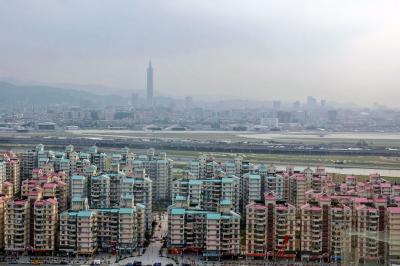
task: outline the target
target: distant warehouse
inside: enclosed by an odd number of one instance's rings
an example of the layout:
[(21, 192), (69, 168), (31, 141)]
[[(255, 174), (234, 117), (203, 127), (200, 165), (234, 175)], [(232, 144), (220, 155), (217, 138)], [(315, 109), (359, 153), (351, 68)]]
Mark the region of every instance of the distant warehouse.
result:
[(38, 130), (56, 130), (57, 124), (52, 122), (43, 122), (45, 123), (40, 123), (36, 126), (38, 126)]

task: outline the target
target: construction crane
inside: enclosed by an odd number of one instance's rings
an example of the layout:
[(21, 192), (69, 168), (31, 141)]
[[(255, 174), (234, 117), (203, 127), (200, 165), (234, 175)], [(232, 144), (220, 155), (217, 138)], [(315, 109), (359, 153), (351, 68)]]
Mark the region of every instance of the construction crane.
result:
[(289, 236), (287, 235), (285, 235), (283, 242), (279, 248), (278, 246), (278, 251), (276, 252), (276, 256), (279, 257), (280, 257), (284, 256), (285, 250), (287, 246), (289, 240)]
[(290, 237), (289, 235), (285, 235), (284, 239), (281, 245), (280, 246), (279, 248), (278, 246), (278, 250), (275, 254), (275, 257), (285, 257), (285, 251), (287, 247)]

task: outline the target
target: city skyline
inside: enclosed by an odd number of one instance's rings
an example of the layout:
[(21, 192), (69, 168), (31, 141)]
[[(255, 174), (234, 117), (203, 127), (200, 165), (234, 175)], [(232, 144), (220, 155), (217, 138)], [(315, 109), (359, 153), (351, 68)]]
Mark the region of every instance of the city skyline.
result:
[[(291, 101), (311, 95), (335, 101), (348, 98), (349, 94), (358, 95), (352, 100), (359, 104), (368, 105), (377, 102), (391, 106), (397, 105), (399, 79), (395, 76), (399, 66), (395, 56), (399, 52), (396, 38), (400, 33), (396, 25), (399, 19), (396, 15), (396, 2), (388, 0), (378, 3), (371, 1), (356, 1), (349, 3), (322, 3), (318, 1), (310, 1), (305, 4), (296, 4), (303, 10), (302, 15), (292, 11), (297, 9), (291, 1), (253, 1), (247, 4), (239, 1), (229, 2), (229, 9), (226, 1), (213, 2), (195, 1), (188, 3), (180, 1), (159, 2), (120, 1), (110, 4), (105, 2), (47, 1), (26, 3), (20, 1), (6, 2), (2, 5), (0, 33), (7, 37), (0, 45), (0, 77), (10, 77), (15, 79), (45, 83), (94, 84), (118, 90), (145, 90), (146, 86), (143, 77), (143, 67), (150, 54), (157, 63), (157, 87), (160, 95), (170, 96), (189, 95), (198, 98), (281, 100)], [(41, 14), (44, 9), (51, 12)], [(21, 10), (29, 10), (20, 15)]]
[(400, 2), (393, 0), (320, 1), (316, 0), (145, 0), (70, 0), (12, 1), (0, 0), (0, 203), (0, 264), (154, 266), (295, 265), (400, 265), (400, 108), (398, 104), (400, 81), (398, 76), (400, 48)]

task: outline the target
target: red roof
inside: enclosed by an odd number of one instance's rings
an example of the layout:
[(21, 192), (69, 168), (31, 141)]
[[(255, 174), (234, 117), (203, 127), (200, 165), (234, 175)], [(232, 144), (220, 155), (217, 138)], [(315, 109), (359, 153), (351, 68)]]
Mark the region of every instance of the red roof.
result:
[(400, 207), (388, 207), (387, 210), (389, 213), (393, 213), (400, 214)]
[(12, 183), (8, 181), (4, 181), (3, 184), (3, 186), (8, 187), (8, 186), (12, 186), (13, 184)]
[(45, 183), (43, 186), (43, 188), (48, 189), (46, 188), (52, 189), (56, 188), (57, 184), (53, 183)]

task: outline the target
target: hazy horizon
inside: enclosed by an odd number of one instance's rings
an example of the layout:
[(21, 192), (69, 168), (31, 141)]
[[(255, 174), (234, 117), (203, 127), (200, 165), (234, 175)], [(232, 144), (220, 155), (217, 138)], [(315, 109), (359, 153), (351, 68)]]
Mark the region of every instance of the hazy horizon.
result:
[(154, 67), (154, 95), (203, 97), (214, 96), (222, 99), (266, 100), (282, 100), (287, 101), (304, 100), (307, 95), (338, 102), (352, 102), (363, 105), (369, 105), (376, 102), (396, 107), (400, 91), (400, 78), (396, 75), (400, 65), (397, 59), (400, 54), (400, 18), (397, 11), (400, 4), (396, 1), (327, 1), (307, 0), (298, 2), (285, 0), (267, 1), (238, 1), (234, 0), (198, 1), (171, 0), (127, 1), (72, 0), (10, 1), (0, 0), (2, 7), (0, 11), (0, 33), (2, 37), (0, 44), (0, 77), (10, 77), (18, 80), (49, 84), (92, 84), (109, 88), (138, 91), (145, 89), (146, 69), (150, 56)]

